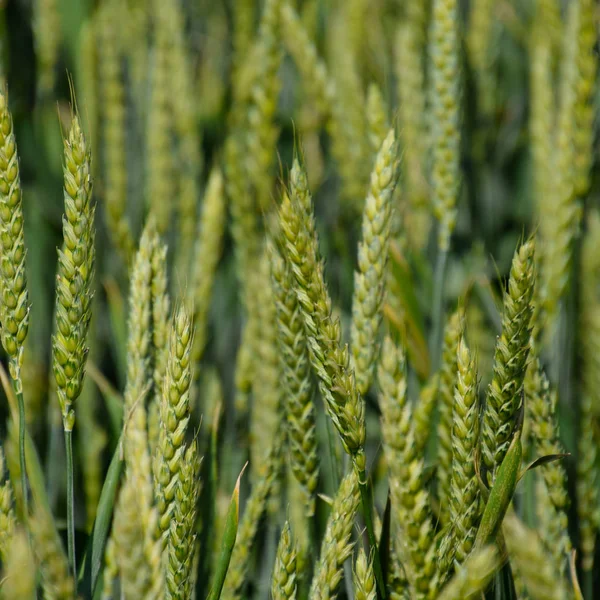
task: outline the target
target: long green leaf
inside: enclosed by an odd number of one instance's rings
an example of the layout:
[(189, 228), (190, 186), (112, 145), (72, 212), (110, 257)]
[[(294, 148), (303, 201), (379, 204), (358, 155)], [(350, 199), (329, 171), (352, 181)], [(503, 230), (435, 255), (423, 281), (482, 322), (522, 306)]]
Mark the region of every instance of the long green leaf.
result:
[(244, 466), (237, 480), (232, 496), (226, 519), (225, 529), (223, 539), (220, 557), (215, 569), (213, 581), (207, 600), (219, 600), (225, 579), (229, 566), (232, 552), (235, 545), (239, 520), (239, 495), (241, 478), (246, 467)]
[(105, 546), (111, 522), (117, 493), (117, 489), (123, 465), (123, 461), (121, 449), (121, 440), (119, 440), (111, 461), (104, 483), (99, 500), (96, 517), (91, 535), (88, 541), (84, 558), (79, 577), (80, 585), (80, 592), (84, 597), (91, 598), (96, 587), (101, 569)]

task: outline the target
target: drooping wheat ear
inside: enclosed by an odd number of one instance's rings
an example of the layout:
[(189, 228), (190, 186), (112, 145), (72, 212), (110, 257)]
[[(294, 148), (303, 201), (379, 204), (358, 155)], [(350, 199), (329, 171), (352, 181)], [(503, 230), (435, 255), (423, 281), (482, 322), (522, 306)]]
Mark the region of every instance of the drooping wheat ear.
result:
[(166, 27), (171, 40), (168, 57), (169, 73), (171, 84), (170, 98), (173, 112), (173, 125), (177, 140), (177, 159), (175, 163), (178, 179), (178, 211), (179, 215), (177, 254), (177, 263), (182, 272), (188, 275), (196, 230), (196, 216), (199, 197), (199, 179), (202, 167), (201, 147), (194, 90), (192, 57), (188, 49), (185, 28), (185, 17), (178, 2), (164, 3)]
[(504, 294), (504, 311), (502, 321), (502, 332), (496, 343), (493, 378), (488, 388), (482, 422), (481, 439), (482, 461), (489, 473), (488, 482), (491, 483), (496, 469), (500, 466), (509, 446), (513, 429), (521, 403), (521, 394), (529, 353), (530, 328), (532, 311), (531, 299), (535, 282), (534, 273), (534, 242), (530, 239), (517, 249), (513, 258), (507, 290)]
[(10, 359), (9, 366), (13, 380), (20, 386), (20, 372), (25, 339), (28, 331), (29, 317), (29, 306), (25, 265), (26, 252), (24, 240), (22, 198), (16, 142), (13, 129), (12, 117), (8, 109), (8, 97), (5, 90), (0, 90), (0, 280), (1, 292), (0, 317), (2, 346)]
[(464, 564), (460, 566), (454, 576), (438, 596), (439, 600), (473, 600), (482, 596), (482, 594), (486, 589), (501, 565), (497, 550), (494, 546), (488, 546), (474, 553), (468, 557)]
[(597, 84), (598, 56), (594, 49), (597, 39), (597, 34), (594, 15), (596, 8), (593, 0), (580, 0), (581, 11), (578, 35), (578, 47), (577, 66), (579, 74), (576, 85), (575, 118), (575, 125), (573, 141), (574, 147), (574, 180), (575, 193), (580, 197), (586, 196), (590, 186), (590, 171), (594, 154), (593, 149), (593, 134), (596, 117), (594, 106), (594, 90)]
[(62, 35), (58, 0), (35, 0), (34, 4), (33, 23), (35, 48), (38, 70), (38, 94), (43, 98), (48, 98), (53, 94), (55, 83), (55, 72), (58, 61)]
[(457, 0), (434, 0), (432, 10), (429, 50), (431, 77), (430, 89), (431, 117), (432, 171), (431, 179), (432, 191), (435, 214), (439, 222), (438, 245), (443, 250), (448, 250), (450, 238), (456, 223), (457, 205), (460, 182), (460, 112), (461, 80), (458, 5)]
[(600, 279), (600, 258), (597, 250), (600, 237), (600, 216), (596, 209), (588, 213), (586, 234), (583, 241), (581, 255), (581, 307), (579, 319), (580, 358), (582, 363), (581, 378), (580, 430), (577, 445), (577, 512), (579, 519), (579, 532), (582, 566), (585, 571), (589, 571), (593, 568), (595, 544), (600, 524), (596, 516), (600, 498), (599, 486), (600, 482), (600, 471), (598, 467), (598, 440), (594, 431), (594, 414), (598, 414), (600, 403), (600, 298), (598, 292), (598, 283)]
[(10, 480), (4, 480), (6, 473), (5, 474), (4, 453), (0, 446), (0, 541), (0, 558), (4, 563), (7, 558), (7, 551), (16, 526), (16, 520), (13, 508), (13, 498), (12, 485)]
[(443, 572), (447, 573), (453, 564), (457, 566), (462, 565), (472, 549), (479, 523), (480, 488), (475, 468), (475, 457), (478, 446), (479, 422), (479, 406), (477, 396), (477, 370), (463, 336), (460, 337), (457, 352), (457, 378), (454, 396), (452, 438), (452, 464), (448, 517), (449, 529), (441, 544), (440, 555)]
[(553, 600), (564, 600), (570, 596), (567, 592), (565, 580), (555, 571), (553, 562), (545, 550), (536, 532), (528, 528), (513, 514), (509, 514), (504, 520), (502, 527), (510, 561), (514, 564), (520, 575), (530, 596), (534, 598)]
[(147, 180), (147, 201), (150, 211), (154, 215), (159, 233), (164, 234), (167, 230), (171, 221), (172, 207), (174, 165), (171, 138), (173, 130), (173, 122), (170, 77), (170, 66), (169, 59), (172, 43), (168, 21), (169, 3), (165, 3), (160, 0), (152, 0), (152, 11), (155, 22), (153, 48), (153, 57), (151, 68), (147, 131)]
[(354, 544), (351, 537), (354, 522), (360, 499), (357, 474), (352, 469), (343, 479), (337, 492), (327, 523), (326, 531), (321, 546), (319, 560), (316, 565), (309, 596), (310, 600), (333, 600), (337, 595), (337, 589), (342, 579), (344, 562), (351, 555)]
[(358, 470), (363, 472), (366, 467), (364, 449), (366, 434), (364, 415), (364, 401), (359, 394), (349, 367), (348, 347), (342, 345), (339, 321), (333, 318), (330, 298), (324, 280), (324, 266), (320, 257), (313, 213), (312, 201), (305, 174), (298, 161), (294, 161), (290, 181), (290, 197), (285, 196), (280, 209), (281, 234), (286, 256), (296, 280), (296, 292), (303, 316), (308, 342), (311, 363), (319, 378), (321, 394), (328, 412), (340, 436), (345, 450), (353, 459)]
[(145, 572), (143, 578), (153, 590), (162, 589), (162, 573), (160, 560), (157, 556), (156, 527), (157, 515), (153, 507), (154, 493), (151, 456), (148, 445), (146, 398), (151, 382), (150, 364), (152, 352), (152, 335), (157, 331), (152, 326), (153, 274), (154, 259), (161, 246), (152, 218), (146, 226), (141, 236), (140, 245), (133, 264), (130, 289), (127, 352), (127, 380), (124, 394), (125, 422), (124, 436), (126, 468), (126, 485), (135, 491), (135, 505), (130, 517), (137, 522), (126, 526), (131, 529), (137, 528), (144, 538), (140, 540), (145, 559), (140, 569)]
[(154, 483), (158, 509), (160, 530), (164, 532), (168, 531), (176, 501), (173, 493), (181, 477), (181, 466), (185, 449), (185, 437), (190, 417), (190, 389), (192, 373), (191, 362), (192, 326), (191, 320), (184, 306), (179, 306), (175, 314), (169, 337), (169, 347), (160, 412), (160, 433), (158, 451), (155, 456), (154, 473)]
[(280, 455), (282, 443), (281, 434), (279, 434), (273, 439), (271, 450), (267, 461), (268, 467), (263, 475), (256, 481), (248, 498), (242, 519), (239, 525), (235, 545), (233, 550), (227, 575), (221, 595), (221, 600), (238, 600), (243, 597), (243, 588), (250, 566), (250, 561), (255, 538), (262, 517), (267, 507), (267, 502), (277, 475), (281, 459)]
[[(152, 395), (149, 407), (149, 416), (154, 419), (158, 416), (160, 422), (160, 410), (168, 352), (168, 344), (170, 320), (170, 301), (168, 293), (167, 266), (167, 246), (159, 240), (157, 235), (152, 251), (151, 259), (151, 330), (152, 334), (150, 355), (151, 354), (153, 385)], [(153, 437), (149, 437), (154, 457), (156, 450), (156, 443), (158, 439), (153, 430)]]
[(122, 56), (117, 23), (121, 14), (116, 2), (110, 1), (103, 4), (99, 11), (96, 23), (98, 56), (99, 104), (103, 158), (104, 199), (108, 229), (113, 242), (125, 261), (129, 263), (134, 253), (134, 243), (126, 213), (127, 183), (126, 152), (125, 140), (126, 132), (126, 104), (121, 63)]
[(63, 247), (58, 252), (58, 266), (56, 288), (56, 332), (53, 338), (53, 368), (65, 431), (71, 431), (76, 420), (72, 405), (80, 396), (88, 350), (86, 339), (91, 317), (92, 287), (95, 259), (95, 233), (94, 224), (95, 208), (92, 203), (92, 183), (90, 169), (90, 153), (78, 116), (74, 113), (68, 137), (64, 140), (64, 192)]
[(219, 168), (215, 166), (211, 172), (204, 195), (202, 212), (198, 228), (197, 239), (194, 252), (194, 259), (191, 276), (191, 294), (190, 303), (193, 308), (193, 320), (195, 328), (195, 335), (192, 350), (192, 357), (193, 363), (196, 367), (196, 373), (201, 372), (198, 367), (203, 355), (208, 335), (208, 316), (217, 266), (221, 255), (222, 244), (226, 219), (223, 177)]
[(166, 580), (165, 597), (174, 600), (191, 600), (192, 596), (194, 579), (193, 568), (196, 545), (197, 517), (198, 500), (200, 492), (200, 483), (199, 476), (201, 460), (198, 455), (198, 448), (196, 440), (188, 444), (185, 452), (180, 456), (180, 476), (173, 491), (175, 500), (173, 512), (171, 517), (166, 554), (167, 554)]
[(60, 600), (73, 600), (75, 596), (75, 583), (69, 573), (68, 562), (58, 533), (55, 527), (52, 515), (43, 507), (36, 503), (33, 507), (32, 517), (29, 521), (31, 534), (34, 542), (32, 546), (39, 564), (45, 597)]
[(383, 344), (380, 363), (378, 369), (379, 399), (382, 416), (381, 426), (384, 448), (390, 483), (390, 490), (395, 520), (400, 531), (400, 556), (411, 590), (411, 596), (422, 599), (427, 598), (434, 592), (432, 582), (436, 569), (433, 553), (434, 549), (434, 534), (429, 495), (423, 480), (424, 461), (416, 452), (414, 441), (414, 429), (411, 425), (411, 408), (407, 401), (405, 352), (386, 335)]
[[(538, 500), (538, 513), (547, 525), (540, 532), (541, 537), (554, 558), (557, 572), (564, 574), (571, 545), (569, 536), (567, 511), (569, 507), (569, 500), (567, 492), (567, 480), (565, 468), (560, 461), (554, 461), (541, 466), (540, 469), (544, 484), (540, 490), (543, 495)], [(536, 355), (528, 366), (525, 384), (525, 398), (528, 405), (528, 416), (530, 420), (531, 435), (536, 449), (536, 453), (539, 457), (563, 453), (564, 449), (560, 443), (556, 411), (557, 395), (555, 391), (551, 391), (548, 380), (541, 368), (539, 360)]]
[(147, 560), (145, 538), (146, 533), (142, 528), (138, 513), (137, 491), (134, 478), (126, 477), (121, 487), (114, 511), (112, 537), (114, 541), (114, 559), (118, 568), (121, 593), (125, 597), (151, 597), (150, 569)]
[(321, 116), (329, 116), (331, 109), (331, 87), (329, 75), (325, 63), (318, 55), (317, 48), (309, 36), (293, 6), (289, 0), (283, 0), (281, 10), (282, 42), (292, 57), (306, 84), (307, 91)]
[(491, 0), (475, 0), (471, 5), (467, 38), (467, 46), (469, 58), (474, 72), (476, 88), (478, 96), (477, 103), (479, 110), (484, 118), (491, 118), (494, 107), (496, 84), (493, 67), (495, 46), (497, 39), (496, 31), (497, 19), (495, 13), (495, 3)]
[(367, 125), (371, 155), (375, 157), (379, 151), (390, 129), (388, 114), (388, 106), (379, 87), (375, 83), (371, 83), (368, 89), (366, 107)]
[(419, 456), (423, 456), (433, 428), (433, 419), (439, 391), (439, 378), (437, 374), (430, 377), (429, 381), (421, 388), (418, 399), (414, 407), (413, 414), (414, 429), (415, 437), (414, 441), (416, 451)]
[(454, 394), (457, 378), (457, 365), (458, 347), (461, 331), (462, 312), (458, 309), (449, 318), (445, 329), (439, 380), (439, 421), (437, 430), (439, 443), (438, 450), (438, 493), (440, 501), (440, 518), (442, 523), (446, 523), (449, 515), (452, 460), (452, 438)]
[(257, 42), (260, 49), (260, 57), (259, 68), (251, 88), (249, 105), (247, 109), (247, 123), (246, 138), (247, 150), (245, 166), (254, 189), (258, 206), (265, 212), (272, 203), (271, 193), (272, 179), (271, 170), (278, 133), (274, 120), (280, 86), (278, 72), (281, 61), (280, 28), (280, 12), (281, 0), (265, 0), (260, 23)]
[(2, 555), (4, 568), (1, 575), (2, 585), (2, 597), (6, 600), (30, 600), (36, 597), (36, 566), (34, 562), (26, 532), (21, 529), (16, 529), (7, 541), (7, 549), (5, 555)]
[(286, 392), (283, 397), (283, 409), (287, 434), (290, 467), (295, 477), (301, 486), (305, 497), (306, 512), (308, 517), (313, 517), (315, 505), (315, 496), (319, 475), (319, 464), (316, 425), (316, 413), (313, 400), (314, 394), (306, 337), (301, 310), (294, 287), (295, 281), (289, 266), (272, 244), (269, 248), (270, 253), (271, 277), (277, 312), (278, 341), (282, 373), (284, 379)]
[(373, 573), (372, 562), (367, 557), (363, 548), (359, 549), (354, 569), (354, 577), (353, 577), (355, 592), (355, 600), (375, 600), (377, 595), (376, 590), (375, 578)]
[(271, 595), (273, 600), (296, 600), (297, 594), (296, 553), (289, 523), (287, 520), (282, 531), (277, 551), (271, 583)]
[(403, 152), (402, 170), (403, 174), (403, 188), (407, 201), (407, 210), (403, 212), (406, 233), (411, 246), (417, 249), (422, 249), (427, 242), (430, 228), (431, 210), (425, 168), (428, 142), (427, 138), (425, 84), (425, 69), (424, 52), (426, 44), (426, 36), (425, 25), (427, 21), (425, 5), (419, 2), (408, 3), (406, 20), (398, 28), (395, 39), (395, 61), (398, 97), (398, 105), (399, 134)]
[[(265, 461), (270, 451), (270, 440), (274, 439), (278, 430), (282, 425), (281, 401), (283, 396), (281, 385), (281, 364), (278, 343), (278, 326), (275, 299), (270, 276), (270, 261), (266, 247), (262, 253), (256, 271), (252, 276), (254, 280), (253, 287), (257, 305), (259, 326), (254, 348), (255, 356), (255, 367), (253, 387), (253, 401), (250, 422), (250, 441), (251, 473), (255, 477), (263, 474), (269, 467)], [(277, 500), (274, 489), (270, 500)], [(270, 502), (269, 509), (275, 508)]]
[(581, 215), (581, 207), (575, 192), (575, 152), (574, 139), (576, 124), (575, 118), (578, 86), (582, 78), (578, 70), (579, 47), (578, 38), (581, 21), (581, 2), (573, 2), (568, 5), (561, 57), (557, 111), (550, 172), (551, 192), (548, 200), (549, 210), (545, 220), (540, 222), (540, 229), (544, 243), (544, 264), (541, 272), (543, 276), (544, 304), (550, 326), (555, 322), (559, 303), (563, 298), (569, 283), (574, 240), (578, 234)]
[(351, 339), (352, 361), (357, 391), (362, 395), (366, 394), (372, 382), (378, 348), (378, 339), (382, 316), (382, 309), (385, 292), (386, 274), (391, 224), (393, 209), (393, 193), (396, 180), (396, 149), (394, 129), (388, 133), (380, 147), (371, 176), (371, 180), (363, 212), (362, 239), (358, 249), (358, 268), (354, 277), (354, 293), (352, 307)]

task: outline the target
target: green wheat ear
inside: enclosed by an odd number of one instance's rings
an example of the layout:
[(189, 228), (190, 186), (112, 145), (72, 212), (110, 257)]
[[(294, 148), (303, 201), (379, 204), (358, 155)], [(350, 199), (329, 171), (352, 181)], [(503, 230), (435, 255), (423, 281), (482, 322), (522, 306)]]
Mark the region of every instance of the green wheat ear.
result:
[(297, 594), (296, 553), (293, 541), (289, 522), (287, 520), (282, 531), (277, 551), (271, 586), (271, 595), (273, 600), (296, 600)]

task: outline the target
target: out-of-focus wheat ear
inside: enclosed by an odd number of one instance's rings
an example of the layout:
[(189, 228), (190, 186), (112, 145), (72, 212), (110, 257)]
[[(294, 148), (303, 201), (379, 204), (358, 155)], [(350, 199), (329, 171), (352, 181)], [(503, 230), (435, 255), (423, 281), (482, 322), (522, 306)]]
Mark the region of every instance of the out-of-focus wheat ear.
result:
[(113, 526), (113, 528), (106, 544), (104, 554), (104, 567), (102, 575), (102, 600), (111, 600), (114, 598), (116, 582), (119, 576), (119, 566), (117, 563), (117, 552)]
[(364, 414), (364, 401), (358, 392), (353, 376), (349, 368), (349, 354), (347, 346), (342, 345), (340, 323), (332, 315), (332, 304), (324, 279), (324, 266), (320, 257), (313, 212), (312, 200), (304, 170), (296, 159), (290, 177), (290, 196), (285, 195), (280, 208), (280, 221), (281, 241), (285, 254), (296, 280), (296, 292), (302, 313), (307, 337), (311, 363), (319, 379), (320, 390), (328, 413), (340, 437), (345, 451), (351, 456), (358, 471), (363, 472), (366, 467), (364, 448), (366, 433)]
[(430, 132), (431, 142), (432, 166), (431, 183), (435, 215), (439, 222), (438, 245), (442, 251), (447, 251), (456, 222), (458, 196), (460, 184), (460, 115), (461, 93), (461, 55), (459, 45), (459, 20), (457, 0), (433, 0), (429, 45), (430, 76), (431, 128)]
[(337, 589), (343, 576), (343, 565), (347, 558), (351, 555), (354, 544), (351, 536), (355, 518), (360, 500), (357, 475), (352, 469), (342, 481), (336, 495), (327, 524), (326, 531), (321, 546), (319, 559), (316, 565), (309, 596), (310, 600), (327, 600), (337, 598)]
[(198, 443), (194, 440), (187, 445), (185, 453), (181, 457), (180, 475), (174, 490), (175, 503), (170, 522), (166, 552), (166, 578), (165, 597), (171, 599), (191, 600), (194, 589), (194, 577), (193, 568), (196, 549), (197, 515), (200, 486), (199, 476), (201, 460), (198, 454)]
[(168, 19), (169, 3), (165, 3), (160, 0), (152, 0), (152, 15), (154, 19), (154, 33), (150, 80), (150, 91), (147, 122), (146, 149), (147, 164), (146, 197), (150, 213), (154, 216), (159, 233), (164, 234), (169, 228), (173, 206), (174, 166), (172, 142), (173, 126), (169, 55), (171, 50), (172, 40)]
[[(570, 505), (567, 490), (567, 475), (562, 461), (553, 461), (539, 467), (544, 482), (538, 488), (536, 508), (541, 521), (546, 525), (540, 529), (540, 536), (554, 559), (556, 571), (564, 575), (566, 570), (568, 557), (571, 550), (571, 542), (569, 537), (567, 511)], [(533, 380), (526, 391), (526, 400), (529, 404), (528, 415), (531, 421), (530, 426), (531, 437), (538, 457), (561, 454), (565, 452), (560, 441), (556, 411), (557, 395), (550, 387), (549, 381), (541, 368), (538, 357), (534, 356), (528, 367), (526, 378)], [(531, 393), (533, 387), (536, 393)]]
[(390, 129), (388, 114), (388, 106), (379, 87), (375, 83), (371, 83), (368, 88), (366, 109), (369, 143), (372, 156), (375, 157), (379, 151)]
[(582, 2), (574, 2), (568, 4), (560, 56), (558, 102), (551, 160), (549, 195), (546, 201), (550, 210), (544, 212), (545, 219), (540, 221), (540, 231), (544, 242), (543, 255), (544, 260), (541, 271), (543, 280), (544, 308), (546, 312), (551, 332), (556, 324), (559, 304), (563, 299), (570, 282), (570, 276), (575, 240), (579, 232), (582, 208), (575, 191), (576, 170), (575, 165), (575, 146), (574, 141), (577, 124), (576, 120), (578, 93), (578, 88), (582, 80), (578, 65), (580, 54), (579, 34), (582, 23)]
[(443, 523), (447, 523), (449, 514), (451, 476), (453, 411), (454, 393), (457, 377), (457, 354), (461, 330), (462, 312), (457, 310), (449, 318), (445, 328), (440, 371), (439, 376), (439, 420), (437, 430), (439, 443), (438, 448), (438, 493), (440, 505), (440, 518)]
[(286, 521), (280, 537), (275, 562), (271, 583), (271, 595), (273, 600), (296, 600), (297, 594), (296, 552), (289, 522)]
[(511, 564), (515, 565), (522, 578), (528, 593), (533, 598), (553, 600), (564, 600), (570, 596), (567, 591), (567, 582), (554, 568), (554, 562), (544, 548), (538, 535), (535, 531), (528, 528), (513, 514), (508, 514), (504, 520), (502, 528)]
[(473, 600), (480, 597), (492, 580), (495, 574), (501, 566), (501, 561), (496, 548), (492, 546), (489, 546), (475, 552), (469, 556), (463, 565), (458, 568), (454, 576), (444, 588), (437, 598), (440, 600)]
[(410, 586), (396, 549), (393, 546), (390, 555), (390, 562), (388, 576), (388, 593), (390, 600), (410, 600)]
[(37, 92), (40, 98), (47, 100), (51, 98), (54, 92), (56, 77), (56, 68), (58, 63), (62, 34), (61, 21), (58, 0), (36, 0), (33, 4), (33, 22), (34, 40), (37, 63)]
[(200, 372), (199, 365), (203, 355), (208, 335), (208, 316), (217, 266), (221, 255), (224, 231), (226, 220), (226, 207), (223, 176), (220, 169), (216, 165), (211, 172), (204, 195), (202, 209), (194, 252), (194, 259), (191, 272), (190, 301), (193, 311), (193, 320), (195, 328), (195, 335), (192, 350), (192, 359), (195, 367), (196, 381)]
[(265, 0), (259, 26), (257, 42), (260, 48), (260, 59), (257, 72), (251, 87), (247, 115), (246, 138), (247, 150), (245, 158), (246, 169), (255, 192), (258, 207), (263, 211), (267, 211), (272, 201), (270, 192), (273, 183), (272, 168), (278, 134), (274, 119), (281, 84), (278, 75), (282, 55), (280, 39), (281, 32), (280, 17), (281, 0)]
[(358, 269), (355, 273), (351, 331), (352, 368), (354, 369), (355, 384), (359, 394), (365, 395), (369, 389), (373, 378), (378, 348), (379, 329), (381, 325), (391, 224), (393, 209), (392, 203), (397, 169), (395, 134), (393, 128), (388, 133), (379, 149), (371, 176), (371, 180), (363, 212), (362, 237), (358, 250)]
[(272, 284), (276, 307), (278, 334), (277, 338), (282, 374), (285, 384), (286, 392), (283, 396), (284, 423), (286, 427), (290, 467), (303, 492), (307, 516), (312, 518), (315, 508), (315, 496), (319, 475), (319, 463), (316, 427), (316, 412), (313, 399), (315, 390), (313, 384), (306, 338), (301, 310), (294, 287), (295, 281), (289, 266), (274, 245), (269, 245), (269, 253)]
[(367, 557), (363, 548), (360, 548), (355, 562), (353, 578), (355, 591), (355, 600), (375, 600), (377, 596), (375, 578), (373, 572), (372, 563)]
[(41, 573), (42, 585), (46, 597), (61, 600), (73, 600), (75, 596), (75, 583), (69, 572), (69, 565), (57, 530), (51, 514), (42, 506), (34, 504), (31, 518), (29, 522), (33, 542), (33, 547)]
[(17, 523), (13, 507), (13, 496), (12, 485), (9, 479), (5, 480), (6, 473), (5, 468), (4, 452), (0, 446), (0, 542), (0, 558), (2, 562), (6, 562), (11, 537), (13, 536)]
[(31, 600), (36, 598), (36, 567), (26, 532), (21, 529), (15, 529), (6, 541), (6, 553), (2, 555), (3, 569), (1, 573), (2, 589), (2, 597), (6, 600)]
[(221, 600), (238, 600), (243, 597), (243, 589), (250, 566), (255, 537), (257, 533), (261, 518), (267, 508), (267, 502), (277, 476), (281, 459), (280, 455), (283, 441), (280, 433), (273, 440), (271, 450), (267, 461), (268, 467), (265, 473), (256, 481), (248, 498), (243, 515), (240, 521), (235, 544), (231, 557), (229, 567), (221, 595)]
[(410, 246), (420, 251), (428, 241), (433, 213), (428, 191), (428, 184), (425, 170), (428, 145), (426, 114), (425, 65), (426, 28), (427, 18), (425, 4), (418, 2), (407, 4), (407, 15), (396, 31), (394, 49), (398, 99), (398, 120), (399, 140), (403, 150), (402, 171), (403, 178), (402, 191), (407, 199), (406, 208), (402, 213), (407, 236)]
[(439, 377), (437, 374), (431, 376), (429, 380), (421, 389), (413, 411), (414, 426), (416, 451), (419, 456), (423, 456), (433, 428), (433, 421), (439, 390)]
[(127, 197), (126, 134), (126, 103), (122, 67), (122, 47), (118, 40), (119, 32), (118, 21), (122, 13), (117, 7), (118, 2), (114, 0), (102, 4), (97, 14), (95, 25), (97, 42), (100, 137), (102, 141), (103, 161), (103, 191), (106, 216), (109, 233), (114, 244), (127, 265), (133, 257), (135, 249), (129, 221), (126, 214)]
[[(162, 532), (168, 532), (175, 504), (173, 492), (181, 477), (181, 464), (185, 448), (185, 437), (190, 417), (190, 390), (192, 374), (191, 357), (191, 348), (193, 333), (191, 319), (186, 309), (181, 305), (176, 310), (169, 336), (169, 346), (160, 412), (160, 432), (158, 449), (154, 462), (154, 482), (159, 518), (159, 527)], [(163, 535), (163, 544), (168, 540)]]
[(421, 599), (428, 598), (437, 591), (434, 534), (430, 497), (424, 482), (424, 462), (421, 456), (417, 455), (412, 424), (412, 411), (407, 399), (406, 361), (403, 349), (386, 336), (383, 344), (380, 363), (378, 368), (379, 400), (382, 415), (381, 424), (385, 458), (387, 463), (393, 514), (398, 527), (401, 543), (398, 549), (412, 596)]
[(249, 49), (252, 43), (254, 33), (256, 4), (255, 0), (242, 0), (236, 4), (236, 8), (233, 12), (233, 32), (232, 34), (233, 48), (232, 81), (234, 86), (239, 78), (236, 76), (242, 64), (247, 58)]
[(473, 548), (480, 517), (480, 489), (475, 467), (478, 444), (480, 414), (477, 391), (477, 369), (463, 335), (460, 336), (457, 352), (457, 378), (454, 396), (452, 436), (452, 455), (448, 521), (449, 529), (440, 546), (440, 560), (442, 564), (440, 570), (444, 575), (450, 571), (453, 564), (458, 567), (464, 563)]
[(496, 343), (493, 378), (488, 388), (483, 415), (481, 435), (481, 449), (482, 463), (488, 473), (488, 484), (492, 483), (496, 469), (500, 466), (512, 439), (512, 434), (521, 404), (523, 383), (528, 361), (532, 307), (531, 300), (535, 283), (534, 270), (534, 242), (530, 239), (517, 249), (513, 258), (507, 290), (504, 294), (504, 311), (502, 321), (502, 332)]

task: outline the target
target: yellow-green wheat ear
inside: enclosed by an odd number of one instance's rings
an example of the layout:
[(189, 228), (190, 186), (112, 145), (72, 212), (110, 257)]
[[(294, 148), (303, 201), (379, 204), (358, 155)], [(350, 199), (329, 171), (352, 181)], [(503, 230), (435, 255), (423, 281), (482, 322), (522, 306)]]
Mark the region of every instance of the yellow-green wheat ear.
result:
[(309, 596), (310, 600), (332, 600), (337, 597), (337, 589), (342, 580), (344, 563), (351, 554), (354, 546), (351, 535), (355, 517), (360, 499), (357, 474), (352, 469), (342, 481), (336, 494), (327, 524), (326, 531), (321, 546), (319, 559), (316, 565)]
[(442, 523), (446, 523), (448, 519), (452, 462), (452, 438), (454, 393), (457, 376), (457, 355), (458, 345), (461, 333), (461, 326), (462, 315), (460, 311), (455, 311), (449, 318), (445, 328), (442, 355), (442, 359), (439, 376), (439, 420), (437, 429), (438, 437), (438, 493), (440, 504), (440, 516)]
[(62, 35), (61, 30), (61, 23), (58, 0), (35, 0), (33, 4), (34, 8), (33, 26), (38, 72), (38, 93), (41, 98), (47, 98), (53, 94), (56, 77), (55, 71), (57, 66)]
[(307, 516), (312, 517), (315, 509), (315, 496), (319, 475), (319, 463), (316, 424), (316, 412), (313, 400), (315, 392), (312, 377), (306, 337), (301, 310), (294, 287), (295, 281), (289, 265), (274, 246), (270, 246), (271, 277), (277, 312), (278, 342), (286, 391), (283, 398), (290, 467), (303, 492)]
[(5, 480), (6, 475), (4, 453), (0, 446), (0, 558), (4, 563), (8, 556), (8, 551), (10, 543), (10, 539), (14, 532), (17, 524), (13, 506), (13, 496), (12, 485), (9, 479)]
[(36, 567), (26, 531), (22, 529), (16, 529), (7, 540), (7, 549), (6, 556), (3, 556), (3, 568), (0, 574), (0, 578), (2, 582), (2, 596), (4, 600), (31, 600), (36, 598)]
[(377, 596), (376, 589), (375, 579), (372, 567), (372, 562), (367, 557), (363, 548), (359, 548), (354, 568), (354, 576), (355, 600), (375, 600)]
[(494, 358), (493, 378), (488, 388), (482, 422), (481, 441), (481, 449), (483, 465), (488, 472), (488, 482), (491, 483), (496, 469), (500, 466), (509, 446), (521, 403), (521, 395), (528, 357), (532, 311), (531, 301), (535, 282), (534, 271), (534, 242), (530, 239), (517, 249), (513, 258), (507, 290), (504, 294), (504, 311), (502, 321), (502, 332), (497, 341)]
[(87, 334), (91, 317), (92, 287), (95, 259), (95, 236), (94, 221), (95, 209), (92, 203), (92, 186), (89, 149), (78, 116), (74, 114), (68, 135), (64, 141), (64, 193), (63, 246), (58, 251), (58, 265), (56, 283), (56, 332), (53, 338), (53, 368), (65, 431), (72, 431), (75, 415), (72, 406), (80, 395), (88, 353)]
[(184, 307), (180, 305), (175, 314), (169, 337), (169, 346), (160, 411), (160, 430), (158, 450), (155, 460), (154, 476), (159, 516), (159, 527), (164, 532), (168, 531), (176, 501), (172, 492), (179, 482), (181, 475), (181, 466), (185, 449), (185, 438), (190, 416), (190, 390), (192, 374), (191, 360), (192, 330), (191, 319)]
[(452, 464), (449, 503), (449, 529), (441, 544), (440, 555), (442, 565), (441, 572), (448, 572), (454, 562), (458, 567), (466, 560), (473, 547), (479, 522), (480, 489), (475, 467), (475, 461), (478, 444), (479, 420), (479, 407), (477, 393), (477, 372), (475, 364), (464, 338), (460, 337), (457, 352), (457, 377), (454, 395), (452, 435)]
[(20, 372), (25, 339), (28, 331), (29, 317), (29, 305), (25, 264), (26, 252), (24, 239), (22, 199), (16, 141), (13, 128), (12, 118), (8, 108), (8, 96), (4, 88), (0, 92), (0, 271), (1, 293), (0, 313), (1, 337), (2, 345), (10, 360), (9, 366), (13, 379), (20, 385)]
[(271, 584), (271, 595), (273, 600), (297, 600), (296, 552), (289, 522), (287, 520), (282, 531), (277, 551)]
[(351, 341), (352, 363), (357, 390), (362, 395), (366, 394), (372, 381), (375, 367), (379, 333), (382, 317), (382, 308), (385, 292), (386, 272), (393, 207), (393, 193), (396, 180), (397, 165), (395, 135), (394, 130), (390, 130), (380, 146), (371, 175), (371, 181), (363, 212), (362, 239), (358, 249), (358, 269), (355, 273), (352, 309)]
[(458, 4), (457, 0), (434, 0), (432, 10), (429, 49), (431, 73), (430, 93), (431, 111), (432, 172), (431, 176), (432, 190), (435, 214), (439, 222), (438, 245), (443, 250), (447, 250), (450, 243), (450, 237), (455, 227), (460, 179), (460, 111), (461, 81)]
[(122, 57), (121, 46), (118, 39), (119, 33), (118, 21), (121, 14), (115, 2), (104, 2), (97, 14), (95, 25), (97, 44), (100, 133), (103, 155), (103, 189), (106, 217), (109, 233), (117, 249), (127, 264), (134, 257), (134, 242), (126, 212), (127, 196), (126, 138), (127, 127), (126, 118), (126, 101), (122, 68)]

